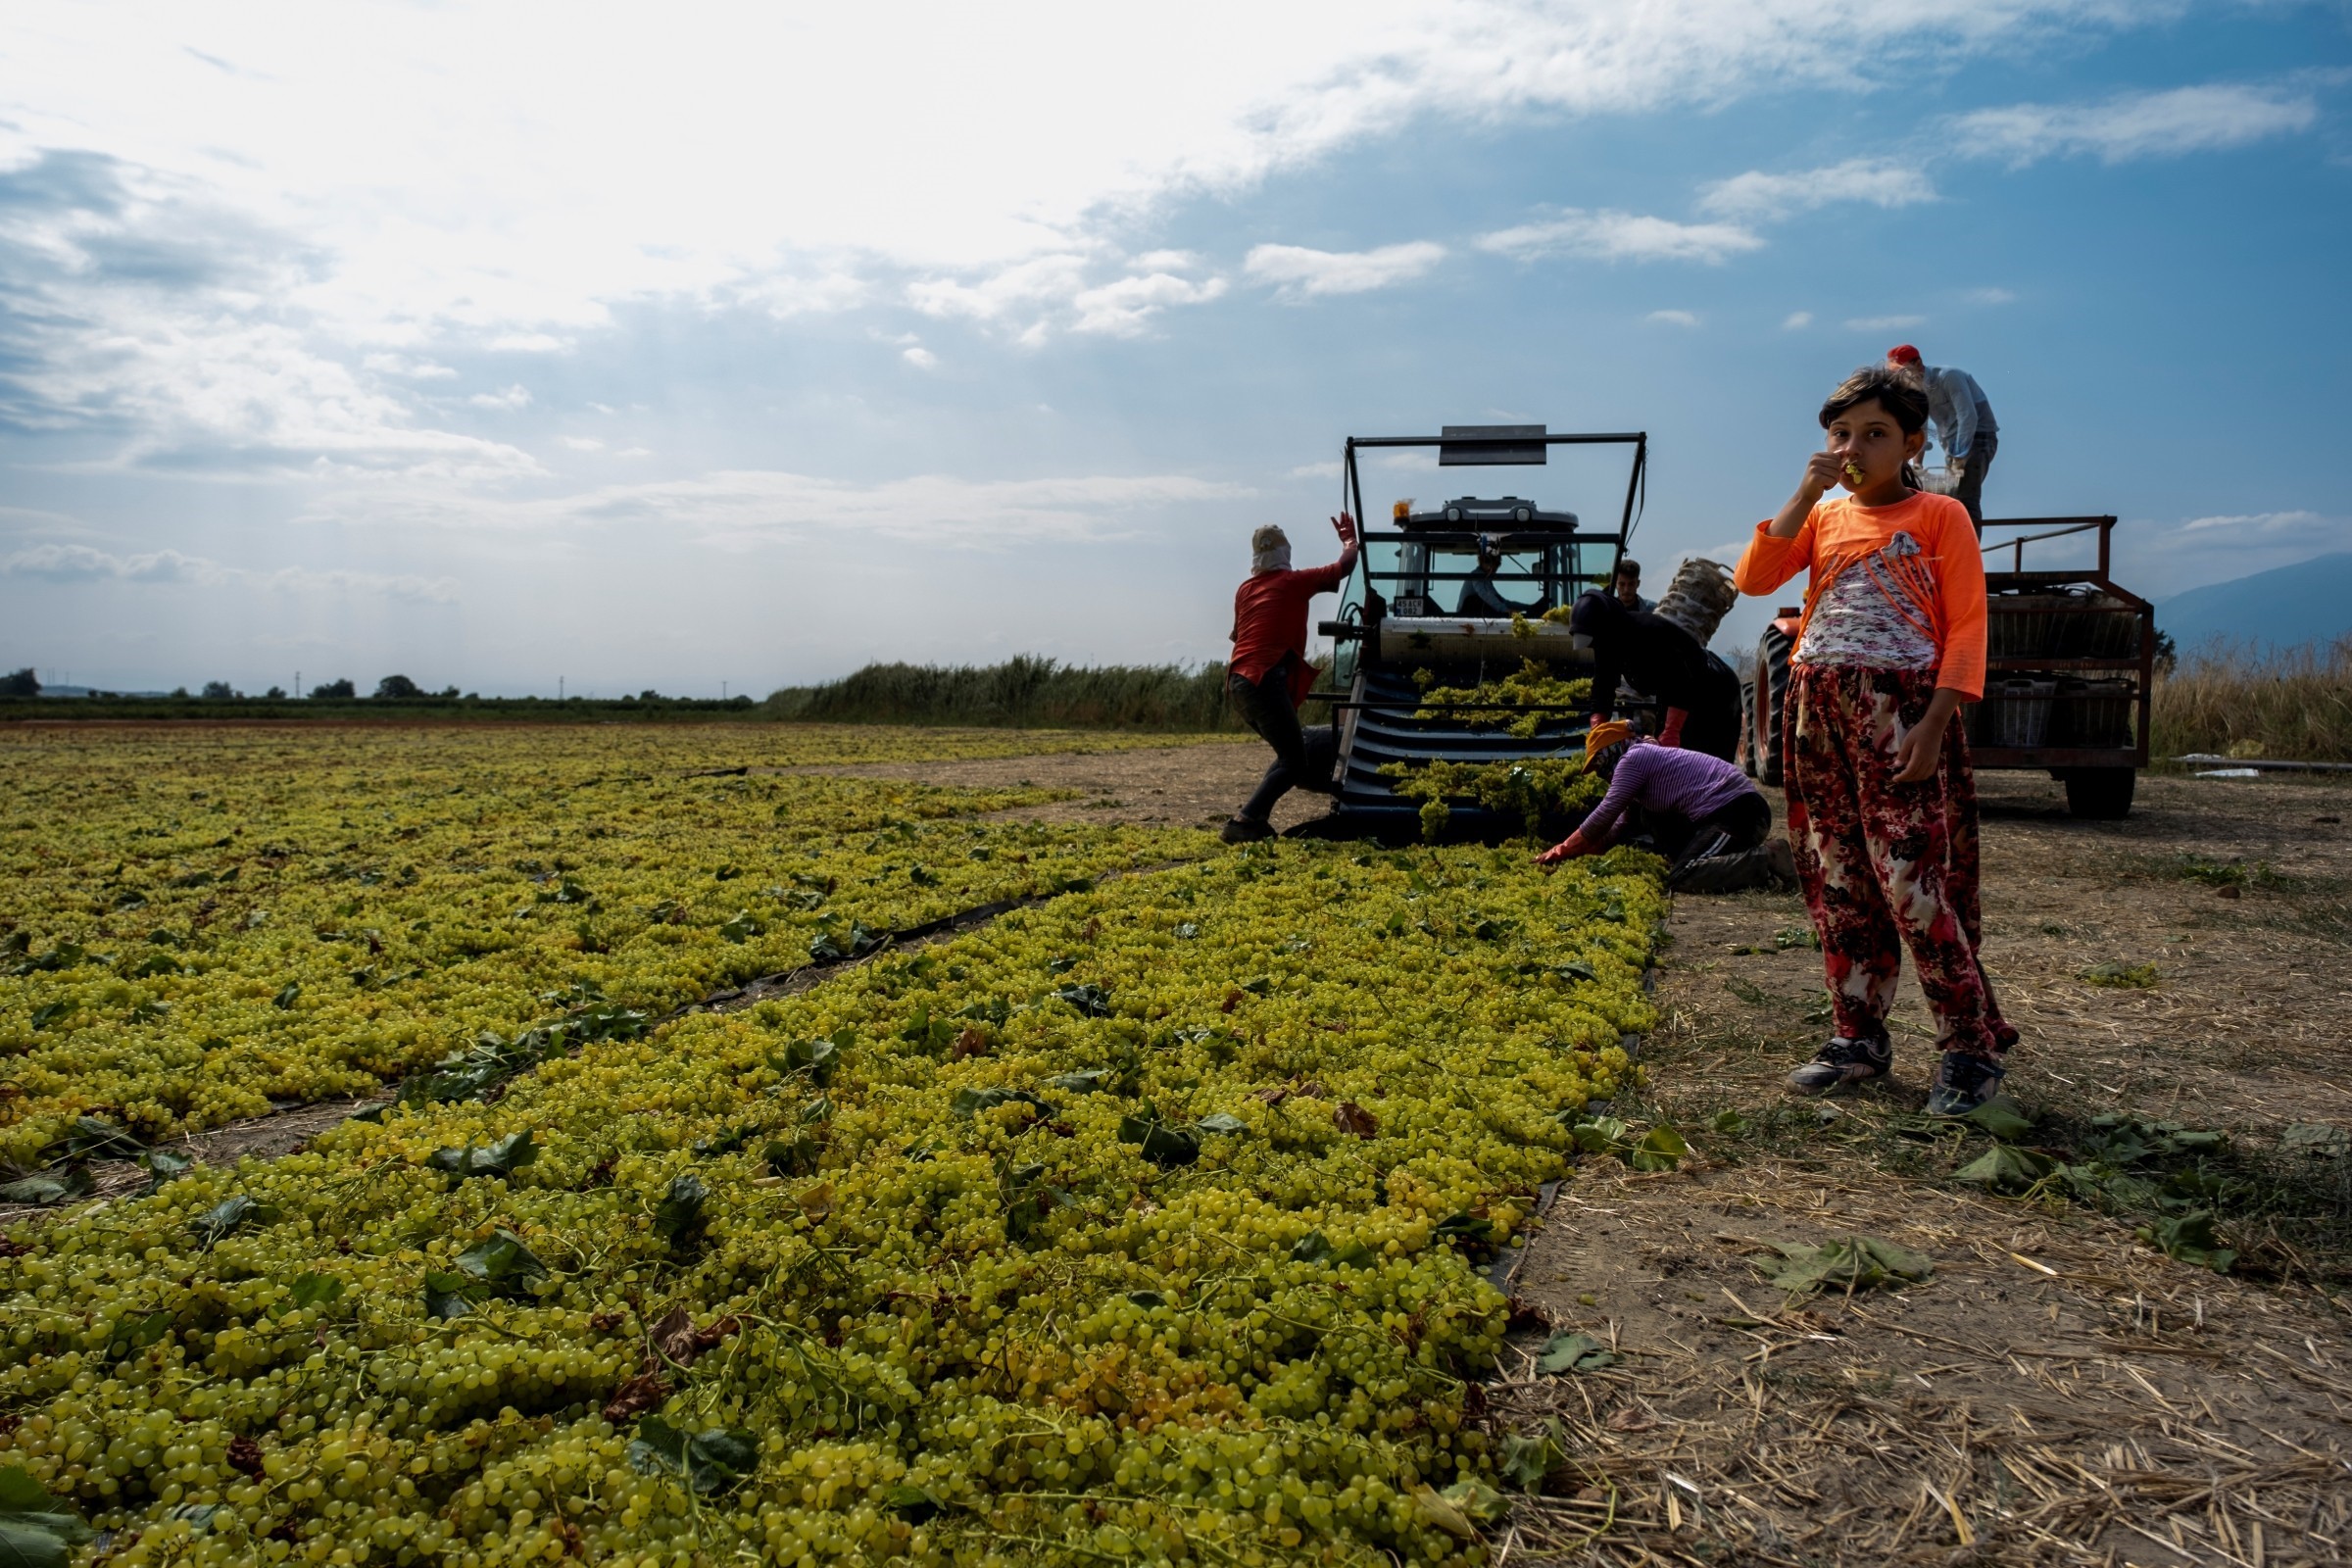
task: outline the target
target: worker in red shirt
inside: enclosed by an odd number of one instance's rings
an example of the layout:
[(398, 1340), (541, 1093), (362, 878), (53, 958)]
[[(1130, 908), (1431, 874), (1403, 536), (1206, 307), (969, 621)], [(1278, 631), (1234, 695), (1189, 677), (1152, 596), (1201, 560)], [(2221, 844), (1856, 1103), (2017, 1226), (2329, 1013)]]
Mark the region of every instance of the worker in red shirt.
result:
[[(1275, 803), (1295, 786), (1326, 787), (1336, 751), (1329, 726), (1322, 726), (1321, 745), (1312, 747), (1298, 718), (1297, 707), (1313, 684), (1318, 670), (1306, 662), (1307, 609), (1312, 596), (1336, 590), (1353, 567), (1358, 555), (1354, 522), (1344, 513), (1331, 520), (1344, 548), (1336, 564), (1308, 570), (1292, 570), (1290, 543), (1279, 525), (1262, 526), (1253, 533), (1251, 574), (1237, 590), (1228, 681), (1228, 695), (1244, 720), (1274, 749), (1275, 759), (1250, 799), (1221, 830), (1224, 843), (1237, 844), (1272, 837), (1270, 814)], [(1313, 777), (1316, 760), (1321, 761), (1323, 779)]]

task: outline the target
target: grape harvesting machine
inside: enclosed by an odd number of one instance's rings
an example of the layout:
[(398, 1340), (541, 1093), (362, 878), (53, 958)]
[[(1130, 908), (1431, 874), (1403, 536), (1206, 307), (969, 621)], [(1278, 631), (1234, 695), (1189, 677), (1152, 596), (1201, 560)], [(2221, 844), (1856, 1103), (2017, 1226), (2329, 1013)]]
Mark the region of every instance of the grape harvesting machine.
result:
[[(1445, 426), (1437, 436), (1349, 437), (1344, 447), (1343, 481), (1349, 511), (1365, 519), (1360, 464), (1436, 449), (1439, 471), (1461, 466), (1555, 466), (1546, 481), (1614, 521), (1588, 527), (1579, 512), (1508, 495), (1488, 499), (1465, 495), (1427, 507), (1396, 501), (1387, 530), (1363, 529), (1360, 563), (1343, 586), (1339, 617), (1319, 624), (1336, 645), (1330, 684), (1338, 754), (1333, 777), (1337, 806), (1326, 831), (1402, 839), (1420, 832), (1419, 805), (1395, 793), (1386, 766), (1439, 761), (1487, 764), (1561, 755), (1582, 745), (1586, 716), (1567, 706), (1455, 704), (1429, 710), (1414, 675), (1441, 686), (1473, 687), (1513, 674), (1532, 657), (1565, 677), (1591, 668), (1592, 655), (1574, 650), (1568, 626), (1541, 618), (1591, 588), (1606, 588), (1636, 525), (1645, 491), (1646, 433), (1549, 433), (1544, 425)], [(1452, 803), (1451, 835), (1500, 837), (1525, 831), (1521, 819), (1462, 800)], [(1542, 715), (1517, 735), (1493, 707), (1517, 716)], [(1499, 555), (1499, 564), (1482, 569), (1481, 551)]]
[[(1988, 607), (1985, 697), (1965, 713), (1973, 764), (1979, 769), (2045, 770), (2063, 784), (2072, 815), (2096, 819), (2122, 818), (2131, 810), (2137, 769), (2147, 764), (2156, 635), (2152, 604), (2116, 584), (2111, 575), (2111, 539), (2115, 516), (1988, 519), (1983, 524)], [(1788, 666), (1800, 612), (1784, 606), (1762, 634), (1742, 677), (1744, 717), (1740, 759), (1749, 774), (1776, 786), (1782, 781), (1782, 737)], [(2095, 568), (2026, 569), (2026, 546), (2095, 533)], [(2008, 569), (1995, 569), (2004, 552)]]

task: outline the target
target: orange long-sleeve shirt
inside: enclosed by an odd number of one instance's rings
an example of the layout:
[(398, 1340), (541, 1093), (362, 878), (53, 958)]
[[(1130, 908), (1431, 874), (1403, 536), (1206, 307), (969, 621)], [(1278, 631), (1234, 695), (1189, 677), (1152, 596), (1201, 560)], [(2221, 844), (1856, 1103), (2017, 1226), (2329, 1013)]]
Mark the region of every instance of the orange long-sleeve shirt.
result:
[(1908, 532), (1921, 547), (1921, 555), (1905, 559), (1893, 575), (1911, 615), (1932, 637), (1937, 650), (1936, 686), (1956, 689), (1970, 702), (1982, 699), (1985, 666), (1986, 598), (1980, 543), (1964, 506), (1952, 498), (1920, 492), (1893, 506), (1868, 509), (1843, 496), (1818, 504), (1793, 536), (1783, 540), (1769, 535), (1770, 519), (1758, 524), (1734, 573), (1735, 586), (1743, 594), (1767, 595), (1802, 570), (1810, 570), (1804, 612), (1807, 622), (1826, 588), (1847, 566), (1884, 549), (1897, 531)]

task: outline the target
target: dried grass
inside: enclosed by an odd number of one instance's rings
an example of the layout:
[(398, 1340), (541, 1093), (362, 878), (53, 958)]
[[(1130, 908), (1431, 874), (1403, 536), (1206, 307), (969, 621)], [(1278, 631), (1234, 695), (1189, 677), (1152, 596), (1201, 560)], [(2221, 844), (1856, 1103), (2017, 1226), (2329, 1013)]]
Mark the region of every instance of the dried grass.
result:
[(2313, 644), (2275, 653), (2219, 641), (2184, 657), (2176, 670), (2158, 679), (2152, 698), (2151, 754), (2159, 758), (2205, 754), (2303, 760), (2352, 761), (2352, 634), (2323, 648)]

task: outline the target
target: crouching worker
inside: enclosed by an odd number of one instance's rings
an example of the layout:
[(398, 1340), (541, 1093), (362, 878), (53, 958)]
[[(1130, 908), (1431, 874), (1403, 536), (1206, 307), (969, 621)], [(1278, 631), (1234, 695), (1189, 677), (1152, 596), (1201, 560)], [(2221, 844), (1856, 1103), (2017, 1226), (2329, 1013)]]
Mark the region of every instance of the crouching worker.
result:
[(1338, 589), (1357, 560), (1355, 525), (1344, 513), (1331, 520), (1344, 548), (1337, 563), (1310, 570), (1292, 570), (1290, 543), (1280, 526), (1261, 526), (1252, 537), (1252, 573), (1237, 590), (1227, 695), (1242, 717), (1274, 751), (1275, 757), (1252, 795), (1221, 831), (1224, 843), (1237, 844), (1272, 837), (1270, 814), (1277, 801), (1295, 787), (1328, 789), (1337, 750), (1332, 726), (1301, 730), (1296, 708), (1311, 688), (1318, 671), (1305, 659), (1308, 602), (1316, 595)]
[(1546, 870), (1565, 860), (1604, 851), (1621, 836), (1619, 829), (1632, 814), (1672, 861), (1666, 886), (1683, 891), (1724, 892), (1795, 879), (1785, 842), (1766, 843), (1773, 819), (1770, 805), (1739, 768), (1710, 755), (1635, 739), (1630, 723), (1610, 719), (1593, 725), (1588, 733), (1586, 766), (1608, 781), (1604, 796), (1571, 836), (1537, 858)]

